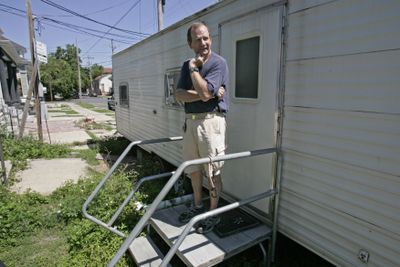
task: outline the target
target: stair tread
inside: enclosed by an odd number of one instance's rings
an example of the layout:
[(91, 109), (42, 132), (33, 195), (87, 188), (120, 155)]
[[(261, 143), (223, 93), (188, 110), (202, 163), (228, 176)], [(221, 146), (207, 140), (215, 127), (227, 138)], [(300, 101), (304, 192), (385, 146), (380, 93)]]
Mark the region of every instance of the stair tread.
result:
[(164, 256), (161, 252), (149, 237), (142, 236), (135, 239), (129, 247), (129, 251), (133, 257), (138, 267), (158, 267), (161, 263)]
[[(198, 234), (192, 229), (178, 250), (177, 255), (189, 266), (212, 266), (260, 242), (269, 238), (271, 234), (271, 228), (261, 223), (260, 225), (226, 237), (222, 238), (211, 232), (204, 235)], [(183, 205), (177, 206), (157, 211), (153, 216), (150, 221), (152, 225), (161, 237), (170, 245), (179, 237), (186, 225), (178, 222), (178, 215), (187, 208)]]

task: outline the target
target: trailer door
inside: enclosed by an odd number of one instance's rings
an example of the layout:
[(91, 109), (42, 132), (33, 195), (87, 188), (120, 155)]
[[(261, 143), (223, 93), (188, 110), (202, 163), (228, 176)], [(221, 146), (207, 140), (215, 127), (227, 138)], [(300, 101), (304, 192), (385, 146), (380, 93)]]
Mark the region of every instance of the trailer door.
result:
[[(230, 73), (230, 108), (227, 118), (228, 153), (264, 148), (275, 147), (276, 118), (278, 85), (280, 65), (282, 7), (267, 7), (220, 24), (220, 32), (221, 36), (220, 51), (221, 55), (227, 60)], [(241, 199), (266, 191), (270, 189), (275, 162), (270, 154), (242, 160), (227, 161), (222, 174), (223, 184), (223, 193)], [(269, 209), (269, 201), (263, 200), (253, 204), (256, 208), (266, 213)]]

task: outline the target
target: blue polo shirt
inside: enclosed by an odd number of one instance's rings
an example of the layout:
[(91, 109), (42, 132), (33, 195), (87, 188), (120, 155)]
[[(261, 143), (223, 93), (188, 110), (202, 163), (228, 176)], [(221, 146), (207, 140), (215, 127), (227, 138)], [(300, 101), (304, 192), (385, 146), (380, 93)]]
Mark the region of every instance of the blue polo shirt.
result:
[[(221, 112), (225, 113), (228, 111), (229, 103), (229, 92), (228, 88), (229, 78), (229, 74), (226, 60), (216, 53), (212, 52), (210, 57), (204, 65), (199, 68), (199, 72), (204, 79), (206, 80), (208, 89), (215, 97), (205, 102), (201, 101), (201, 100), (193, 102), (185, 102), (185, 113), (193, 113), (216, 112)], [(188, 90), (193, 89), (193, 86), (188, 65), (189, 64), (189, 60), (183, 63), (177, 88)], [(223, 99), (219, 100), (217, 96), (218, 89), (222, 86), (225, 88), (225, 93)]]

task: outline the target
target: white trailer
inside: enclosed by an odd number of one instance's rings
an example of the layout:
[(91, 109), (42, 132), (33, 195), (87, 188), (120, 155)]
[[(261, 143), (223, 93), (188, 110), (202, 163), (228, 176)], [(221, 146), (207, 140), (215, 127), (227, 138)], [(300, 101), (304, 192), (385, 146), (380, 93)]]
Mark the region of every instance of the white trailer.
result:
[[(232, 152), (278, 146), (280, 155), (278, 163), (271, 156), (237, 162), (227, 162), (223, 172), (224, 196), (234, 199), (241, 199), (266, 190), (276, 182), (272, 178), (276, 172), (281, 185), (278, 221), (279, 231), (338, 266), (400, 266), (400, 14), (400, 0), (291, 0), (287, 1), (265, 0), (225, 0), (181, 21), (113, 56), (113, 70), (116, 105), (117, 130), (130, 140), (141, 140), (181, 135), (184, 113), (182, 107), (174, 99), (174, 92), (182, 62), (193, 55), (185, 40), (186, 30), (193, 21), (205, 21), (209, 26), (213, 41), (212, 49), (227, 59), (231, 77), (230, 84), (231, 106), (228, 116), (228, 152)], [(147, 148), (176, 166), (182, 162), (180, 142)], [(260, 217), (270, 219), (273, 207), (268, 201), (259, 201), (253, 205)]]

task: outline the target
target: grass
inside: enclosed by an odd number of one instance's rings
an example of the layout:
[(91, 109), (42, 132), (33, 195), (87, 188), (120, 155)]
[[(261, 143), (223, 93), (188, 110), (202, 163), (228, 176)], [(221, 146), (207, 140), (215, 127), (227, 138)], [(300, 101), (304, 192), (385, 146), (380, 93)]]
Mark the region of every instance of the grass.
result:
[(90, 166), (97, 165), (99, 164), (98, 160), (96, 158), (98, 153), (97, 149), (85, 149), (83, 150), (75, 150), (76, 156), (77, 157), (82, 159), (86, 161)]
[(103, 109), (99, 109), (97, 108), (92, 110), (99, 113), (112, 114), (115, 112), (109, 110)]
[(48, 111), (50, 113), (64, 113), (68, 115), (76, 115), (80, 114), (80, 113), (74, 110), (67, 105), (63, 105), (59, 108), (49, 108)]
[(77, 104), (82, 107), (88, 109), (94, 109), (97, 107), (94, 105), (89, 103), (81, 102), (79, 101)]
[(1, 250), (0, 255), (0, 259), (9, 264), (6, 266), (14, 266), (10, 264), (16, 263), (19, 267), (41, 266), (45, 267), (50, 266), (56, 266), (60, 259), (65, 258), (68, 254), (67, 237), (63, 234), (63, 230), (58, 228), (52, 229), (42, 229), (28, 236), (21, 239), (18, 245), (9, 247), (5, 250)]
[(56, 115), (51, 117), (84, 117), (84, 116), (79, 114), (79, 115), (72, 114), (70, 115)]
[(77, 104), (82, 107), (99, 113), (103, 113), (107, 114), (110, 113), (114, 113), (109, 111), (109, 110), (98, 108), (94, 105), (89, 103), (82, 102), (78, 102)]
[[(18, 266), (58, 266), (62, 267), (71, 266), (102, 266), (111, 259), (124, 240), (82, 217), (82, 205), (94, 188), (105, 174), (92, 170), (85, 179), (81, 179), (76, 183), (69, 182), (48, 196), (42, 196), (36, 193), (30, 192), (19, 195), (9, 191), (7, 187), (0, 184), (0, 259), (7, 267)], [(143, 170), (138, 169), (134, 172), (123, 172), (117, 171), (89, 207), (89, 213), (103, 220), (108, 220), (112, 214), (128, 193), (134, 181), (140, 176)], [(15, 146), (15, 142), (7, 142), (7, 145), (14, 148), (7, 156), (12, 157), (21, 155), (20, 150), (24, 151), (22, 158), (16, 157), (20, 160), (32, 155), (46, 155), (50, 158), (58, 156), (64, 153), (64, 147), (56, 146), (54, 150), (47, 146), (43, 146), (33, 139), (28, 139), (27, 142), (18, 141), (23, 145)], [(102, 140), (91, 149), (78, 151), (71, 151), (88, 161), (91, 165), (96, 163), (95, 156), (100, 149), (104, 151), (120, 151), (119, 145), (113, 138), (112, 141)], [(126, 208), (117, 224), (121, 231), (126, 231), (127, 227), (132, 227), (138, 216), (131, 205)], [(117, 266), (134, 266), (129, 258), (123, 258)], [(143, 197), (139, 194), (139, 200), (147, 198), (147, 194)]]

